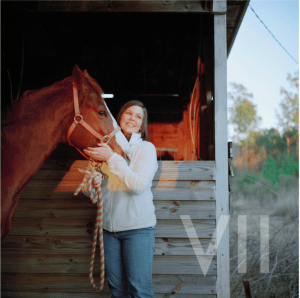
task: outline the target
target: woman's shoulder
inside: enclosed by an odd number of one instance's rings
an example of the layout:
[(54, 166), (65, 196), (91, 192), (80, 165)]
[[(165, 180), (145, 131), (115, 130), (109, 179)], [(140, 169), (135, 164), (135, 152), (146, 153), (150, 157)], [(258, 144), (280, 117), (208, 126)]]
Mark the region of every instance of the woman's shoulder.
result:
[(150, 152), (157, 154), (156, 153), (156, 149), (153, 143), (149, 142), (150, 141), (141, 140), (138, 145), (138, 151), (140, 152), (145, 152), (143, 153)]
[(151, 141), (142, 140), (141, 145), (142, 146), (145, 148), (149, 148), (153, 149), (157, 150), (156, 149), (153, 143), (149, 142)]

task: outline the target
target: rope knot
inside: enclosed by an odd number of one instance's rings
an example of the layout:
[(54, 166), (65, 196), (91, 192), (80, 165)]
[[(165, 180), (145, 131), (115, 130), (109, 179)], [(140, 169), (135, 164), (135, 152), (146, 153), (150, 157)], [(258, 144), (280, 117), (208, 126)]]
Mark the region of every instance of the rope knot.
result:
[[(97, 203), (98, 205), (100, 198), (101, 200), (102, 191), (101, 186), (97, 188), (94, 187), (93, 180), (96, 176), (96, 173), (91, 171), (91, 169), (87, 167), (84, 169), (78, 169), (81, 173), (85, 173), (85, 176), (82, 182), (75, 192), (74, 195), (76, 195), (86, 187), (84, 186), (87, 186), (87, 190), (89, 194), (89, 196), (93, 204)], [(99, 174), (101, 178), (101, 182), (103, 179), (103, 177), (101, 173), (99, 173)]]

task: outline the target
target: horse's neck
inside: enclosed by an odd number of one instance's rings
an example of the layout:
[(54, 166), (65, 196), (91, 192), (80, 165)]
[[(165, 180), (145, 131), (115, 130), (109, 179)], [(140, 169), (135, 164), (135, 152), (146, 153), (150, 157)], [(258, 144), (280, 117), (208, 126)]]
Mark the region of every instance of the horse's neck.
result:
[(16, 187), (23, 187), (34, 174), (38, 170), (45, 160), (55, 148), (60, 141), (64, 134), (66, 134), (67, 127), (72, 121), (73, 114), (72, 89), (70, 87), (62, 90), (55, 89), (52, 93), (49, 89), (39, 100), (35, 97), (40, 94), (34, 94), (25, 101), (23, 113), (21, 119), (5, 127), (2, 131), (2, 169), (7, 172), (10, 172), (10, 177), (16, 185)]
[(72, 87), (55, 90), (45, 94), (46, 95), (39, 100), (35, 100), (34, 104), (29, 104), (25, 109), (22, 119), (22, 126), (26, 127), (27, 131), (31, 131), (35, 136), (35, 141), (41, 144), (46, 148), (56, 146), (66, 132), (67, 123), (70, 122), (74, 115), (74, 111), (72, 99)]

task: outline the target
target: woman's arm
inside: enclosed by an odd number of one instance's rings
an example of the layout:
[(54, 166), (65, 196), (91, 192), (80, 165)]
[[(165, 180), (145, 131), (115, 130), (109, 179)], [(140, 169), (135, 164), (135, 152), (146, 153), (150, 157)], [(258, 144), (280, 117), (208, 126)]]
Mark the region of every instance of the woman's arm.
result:
[(128, 189), (137, 194), (143, 191), (148, 188), (151, 184), (155, 174), (158, 168), (156, 150), (153, 144), (149, 142), (145, 142), (141, 147), (134, 158), (134, 164), (133, 169), (128, 165), (124, 158), (119, 155), (115, 153), (107, 160), (108, 168), (111, 172), (119, 177), (125, 184)]

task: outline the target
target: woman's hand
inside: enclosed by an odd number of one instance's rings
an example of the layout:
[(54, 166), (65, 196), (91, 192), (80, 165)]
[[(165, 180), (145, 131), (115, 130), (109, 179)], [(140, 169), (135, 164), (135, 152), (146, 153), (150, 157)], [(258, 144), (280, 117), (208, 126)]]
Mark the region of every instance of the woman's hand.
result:
[(108, 145), (104, 143), (99, 143), (98, 146), (100, 147), (88, 147), (88, 148), (83, 150), (85, 154), (86, 154), (92, 158), (97, 161), (102, 161), (106, 162), (113, 154), (113, 152), (109, 145)]
[(95, 176), (93, 180), (93, 184), (95, 188), (97, 188), (101, 186), (102, 176), (101, 174), (95, 171), (94, 170), (94, 174)]

